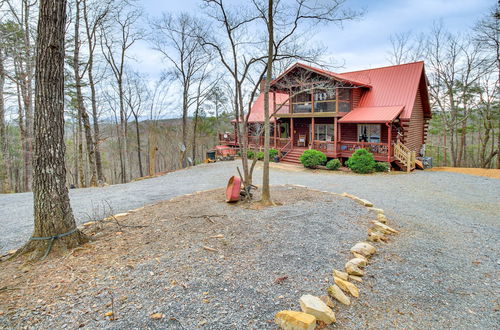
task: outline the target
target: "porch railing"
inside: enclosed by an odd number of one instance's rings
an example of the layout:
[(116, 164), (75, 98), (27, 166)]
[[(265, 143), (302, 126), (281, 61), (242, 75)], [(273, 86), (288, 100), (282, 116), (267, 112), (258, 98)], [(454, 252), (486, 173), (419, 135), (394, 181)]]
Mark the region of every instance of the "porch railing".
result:
[(287, 139), (282, 139), (288, 141), (280, 148), (279, 149), (279, 153), (281, 157), (287, 154), (293, 148), (292, 143), (292, 142), (291, 138)]
[(233, 144), (237, 143), (237, 138), (236, 134), (232, 133), (219, 133), (219, 142), (225, 144)]
[(365, 149), (376, 155), (388, 155), (389, 149), (388, 144), (386, 143), (361, 142), (348, 141), (341, 141), (338, 143), (339, 153), (353, 153), (359, 149)]
[(335, 152), (335, 145), (333, 141), (328, 141), (314, 140), (313, 143), (312, 148), (317, 150), (321, 151), (326, 154)]

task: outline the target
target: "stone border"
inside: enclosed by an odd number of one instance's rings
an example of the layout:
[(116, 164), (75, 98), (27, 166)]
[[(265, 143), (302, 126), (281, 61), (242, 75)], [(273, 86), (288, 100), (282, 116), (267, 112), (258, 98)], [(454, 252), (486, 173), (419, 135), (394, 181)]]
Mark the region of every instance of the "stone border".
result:
[[(355, 298), (359, 298), (359, 290), (357, 286), (349, 281), (363, 282), (362, 278), (365, 274), (365, 267), (368, 265), (370, 257), (376, 253), (376, 248), (367, 242), (358, 242), (349, 250), (354, 256), (345, 264), (344, 271), (333, 269), (333, 278), (334, 284), (328, 287), (326, 295), (318, 297), (307, 294), (302, 296), (299, 301), (302, 312), (287, 310), (279, 311), (275, 316), (275, 322), (281, 329), (304, 329), (311, 330), (315, 329), (318, 320), (325, 324), (330, 324), (336, 322), (336, 318), (332, 309), (334, 305), (332, 298), (344, 305), (351, 305), (351, 296)], [(383, 209), (375, 208), (371, 202), (354, 195), (345, 192), (341, 194), (311, 188), (301, 185), (290, 185), (293, 186), (342, 197), (348, 198), (376, 213), (376, 220), (371, 220), (372, 226), (368, 230), (368, 235), (367, 240), (371, 242), (388, 242), (387, 235), (392, 235), (399, 232), (386, 224), (388, 220)]]

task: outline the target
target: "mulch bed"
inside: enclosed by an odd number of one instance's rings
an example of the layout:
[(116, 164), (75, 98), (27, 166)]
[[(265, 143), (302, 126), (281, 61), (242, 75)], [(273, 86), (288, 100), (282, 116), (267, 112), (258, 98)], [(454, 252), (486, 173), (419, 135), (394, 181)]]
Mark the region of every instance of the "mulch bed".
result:
[(323, 295), (325, 288), (332, 283), (331, 268), (342, 269), (353, 243), (364, 239), (371, 215), (367, 209), (346, 198), (294, 186), (279, 186), (272, 189), (272, 195), (277, 205), (265, 208), (246, 203), (228, 204), (224, 202), (224, 191), (220, 189), (177, 198), (146, 207), (116, 221), (99, 221), (83, 229), (92, 241), (71, 251), (51, 254), (46, 260), (32, 264), (22, 259), (0, 262), (0, 327), (39, 327), (43, 328), (90, 327), (135, 328), (139, 327), (180, 328), (274, 328), (273, 319), (275, 312), (284, 309), (299, 309), (298, 299), (303, 294)]

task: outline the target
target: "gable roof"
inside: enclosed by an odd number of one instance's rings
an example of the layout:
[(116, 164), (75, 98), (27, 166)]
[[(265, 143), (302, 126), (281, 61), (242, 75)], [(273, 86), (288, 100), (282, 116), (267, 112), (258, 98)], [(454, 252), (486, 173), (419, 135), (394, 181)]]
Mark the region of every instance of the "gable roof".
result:
[(353, 79), (366, 82), (373, 87), (364, 93), (361, 97), (358, 107), (405, 106), (400, 116), (402, 119), (410, 119), (419, 87), (423, 100), (424, 116), (429, 118), (431, 113), (428, 98), (428, 94), (424, 68), (424, 61), (417, 62), (378, 68), (344, 73), (338, 74), (347, 79)]
[(389, 106), (385, 107), (358, 107), (354, 109), (338, 120), (341, 123), (387, 123), (391, 122), (396, 119), (398, 115), (400, 115), (403, 110), (404, 106)]
[[(294, 69), (301, 68), (327, 76), (337, 80), (343, 81), (359, 87), (364, 87), (358, 106), (354, 111), (359, 108), (372, 109), (368, 111), (385, 109), (389, 107), (401, 107), (400, 118), (408, 121), (411, 117), (418, 89), (422, 99), (422, 104), (425, 118), (431, 118), (431, 111), (429, 101), (428, 90), (423, 61), (417, 62), (350, 72), (340, 73), (335, 73), (325, 70), (313, 67), (300, 63), (296, 63), (271, 82), (271, 85), (275, 84)], [(262, 92), (253, 105), (250, 117), (250, 122), (263, 122), (264, 118), (263, 114), (264, 110), (264, 95)], [(288, 99), (288, 95), (284, 93), (277, 93), (277, 104), (284, 102)], [(274, 113), (273, 104), (272, 93), (270, 93), (270, 113)], [(381, 117), (387, 114), (380, 114)], [(366, 115), (371, 118), (371, 114)], [(274, 121), (273, 116), (270, 120)]]
[(371, 87), (370, 84), (363, 81), (357, 81), (356, 79), (352, 79), (333, 72), (318, 68), (313, 67), (299, 62), (297, 62), (281, 74), (275, 79), (271, 82), (271, 86), (272, 86), (279, 82), (283, 77), (287, 75), (294, 70), (301, 68), (336, 80), (356, 86), (363, 87)]

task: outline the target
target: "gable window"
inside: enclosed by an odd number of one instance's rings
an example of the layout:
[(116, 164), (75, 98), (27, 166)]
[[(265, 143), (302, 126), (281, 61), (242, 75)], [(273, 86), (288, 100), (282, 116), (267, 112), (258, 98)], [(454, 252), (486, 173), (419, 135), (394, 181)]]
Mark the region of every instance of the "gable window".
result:
[(379, 124), (358, 124), (358, 142), (365, 142), (380, 143), (381, 141), (381, 125)]

